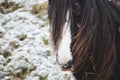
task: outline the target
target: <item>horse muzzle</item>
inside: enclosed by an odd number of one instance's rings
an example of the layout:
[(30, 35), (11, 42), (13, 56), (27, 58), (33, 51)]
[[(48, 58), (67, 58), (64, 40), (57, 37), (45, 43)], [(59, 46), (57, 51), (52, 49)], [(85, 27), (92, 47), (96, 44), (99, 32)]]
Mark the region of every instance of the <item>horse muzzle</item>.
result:
[(64, 71), (69, 71), (73, 72), (74, 70), (73, 61), (70, 61), (66, 64), (61, 66), (63, 72)]

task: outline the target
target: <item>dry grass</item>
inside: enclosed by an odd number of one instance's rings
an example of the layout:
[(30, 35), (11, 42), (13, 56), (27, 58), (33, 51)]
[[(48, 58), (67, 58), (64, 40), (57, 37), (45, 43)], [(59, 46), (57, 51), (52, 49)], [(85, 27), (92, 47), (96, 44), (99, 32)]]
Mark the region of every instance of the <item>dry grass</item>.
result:
[(5, 14), (12, 12), (18, 9), (19, 8), (23, 7), (19, 5), (21, 4), (17, 4), (13, 2), (3, 2), (1, 3), (0, 4), (0, 13)]

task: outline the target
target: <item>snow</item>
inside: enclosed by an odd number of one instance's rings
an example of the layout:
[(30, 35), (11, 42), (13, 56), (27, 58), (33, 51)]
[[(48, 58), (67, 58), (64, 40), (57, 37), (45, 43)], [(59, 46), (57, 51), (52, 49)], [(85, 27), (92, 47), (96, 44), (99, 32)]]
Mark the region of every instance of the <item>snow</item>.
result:
[[(48, 0), (8, 0), (9, 2), (13, 2), (20, 5), (24, 6), (12, 12), (5, 14), (0, 13), (0, 80), (70, 80), (71, 76), (72, 76), (70, 72), (65, 72), (61, 71), (61, 70), (58, 64), (57, 64), (55, 55), (51, 53), (50, 44), (50, 40), (49, 42), (50, 37), (48, 21), (47, 23), (45, 20), (38, 17), (30, 12), (33, 5), (38, 4), (40, 5), (46, 2)], [(43, 17), (46, 18), (47, 14), (44, 14)], [(4, 1), (5, 0), (1, 0), (0, 3)]]

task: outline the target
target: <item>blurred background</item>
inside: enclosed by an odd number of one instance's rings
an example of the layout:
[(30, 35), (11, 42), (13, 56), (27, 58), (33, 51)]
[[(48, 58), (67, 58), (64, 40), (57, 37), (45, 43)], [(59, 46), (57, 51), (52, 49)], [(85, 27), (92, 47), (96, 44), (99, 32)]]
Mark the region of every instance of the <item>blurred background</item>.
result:
[(49, 39), (50, 39), (49, 27), (48, 22), (49, 24), (47, 13), (47, 7), (48, 9), (47, 3), (48, 5), (47, 0), (0, 0), (0, 80), (70, 80), (71, 75), (70, 72), (62, 72), (60, 68), (56, 62), (55, 54), (51, 53), (50, 47), (50, 43)]

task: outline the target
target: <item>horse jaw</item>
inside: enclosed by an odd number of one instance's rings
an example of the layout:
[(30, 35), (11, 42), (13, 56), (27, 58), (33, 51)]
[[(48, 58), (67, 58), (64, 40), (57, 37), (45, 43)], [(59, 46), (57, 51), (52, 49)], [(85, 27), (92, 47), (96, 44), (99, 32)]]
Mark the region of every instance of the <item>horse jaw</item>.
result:
[(64, 65), (68, 63), (70, 61), (72, 61), (72, 53), (70, 48), (71, 42), (71, 36), (70, 27), (69, 14), (69, 9), (66, 16), (66, 21), (63, 28), (62, 38), (58, 49), (58, 53), (57, 56), (58, 54), (57, 59), (59, 64)]

